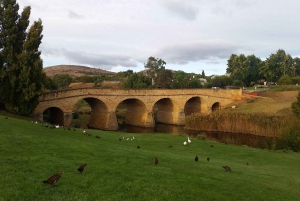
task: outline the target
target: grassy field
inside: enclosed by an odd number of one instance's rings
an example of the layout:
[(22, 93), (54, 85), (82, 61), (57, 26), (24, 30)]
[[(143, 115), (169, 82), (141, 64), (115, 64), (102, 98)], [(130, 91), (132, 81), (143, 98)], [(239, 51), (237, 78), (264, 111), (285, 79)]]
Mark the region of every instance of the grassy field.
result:
[[(1, 167), (0, 200), (48, 200), (89, 200), (121, 201), (132, 200), (150, 201), (161, 200), (171, 201), (182, 200), (226, 200), (230, 201), (235, 200), (268, 200), (273, 201), (292, 200), (299, 200), (300, 194), (299, 153), (263, 150), (216, 143), (201, 139), (192, 138), (190, 144), (184, 146), (183, 142), (188, 138), (182, 135), (121, 133), (96, 130), (87, 130), (92, 136), (83, 135), (83, 130), (68, 131), (62, 128), (56, 129), (45, 128), (38, 124), (33, 124), (23, 119), (7, 118), (0, 116), (0, 155)], [(51, 176), (61, 170), (65, 172), (54, 187), (41, 182)], [(76, 170), (83, 162), (88, 164), (82, 175)], [(220, 166), (227, 165), (231, 167), (232, 172), (227, 172)], [(157, 157), (159, 161), (158, 165), (153, 164), (154, 157)], [(199, 161), (195, 163), (194, 158), (197, 153)], [(134, 136), (135, 140), (126, 140)], [(125, 140), (118, 140), (124, 136)], [(100, 135), (100, 139), (94, 137)], [(207, 157), (211, 158), (209, 163)]]

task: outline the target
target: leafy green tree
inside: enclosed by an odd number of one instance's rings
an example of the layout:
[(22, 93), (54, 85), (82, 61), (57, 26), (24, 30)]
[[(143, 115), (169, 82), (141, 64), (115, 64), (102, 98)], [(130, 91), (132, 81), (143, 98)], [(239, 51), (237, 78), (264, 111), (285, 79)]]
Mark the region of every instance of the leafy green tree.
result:
[(54, 75), (52, 79), (54, 83), (58, 88), (59, 89), (66, 88), (71, 84), (73, 80), (72, 77), (71, 77), (67, 74), (58, 74)]
[(290, 56), (287, 56), (284, 50), (280, 49), (275, 53), (277, 54), (271, 54), (263, 63), (260, 69), (260, 73), (270, 82), (277, 82), (279, 78), (283, 75), (288, 74), (288, 68), (289, 70), (290, 61), (289, 63)]
[(44, 84), (46, 80), (46, 76), (43, 72), (43, 65), (40, 56), (39, 46), (43, 37), (42, 33), (43, 29), (42, 22), (40, 19), (34, 22), (32, 26), (28, 28), (31, 9), (29, 6), (25, 7), (20, 15), (18, 14), (19, 6), (15, 0), (0, 0), (0, 77), (1, 81), (0, 94), (0, 100), (4, 101), (7, 109), (17, 114), (26, 115), (32, 113), (38, 103), (38, 98), (44, 89)]
[(134, 89), (149, 88), (147, 87), (151, 86), (151, 79), (149, 77), (145, 76), (141, 73), (134, 73), (130, 75), (126, 81), (124, 81), (123, 85), (125, 89)]
[(162, 68), (157, 71), (156, 83), (156, 87), (157, 86), (161, 88), (170, 88), (172, 81), (173, 75), (172, 71), (164, 68)]
[(255, 82), (259, 79), (260, 75), (259, 76), (259, 71), (261, 60), (254, 55), (250, 55), (246, 57), (244, 54), (239, 55), (232, 54), (228, 60), (226, 72), (230, 74), (230, 75), (233, 79), (244, 83), (244, 85), (249, 86), (251, 82)]
[[(144, 66), (147, 70), (147, 74), (152, 80), (152, 85), (156, 85), (157, 86), (156, 82), (157, 84), (158, 75), (160, 70), (165, 69), (166, 62), (165, 61), (161, 59), (155, 58), (151, 56), (152, 57), (149, 57), (146, 64), (144, 64)], [(167, 74), (169, 73), (165, 74), (164, 72), (160, 72), (161, 75), (169, 75)], [(161, 79), (163, 78), (158, 78)]]
[(300, 92), (299, 92), (297, 97), (297, 101), (292, 103), (291, 107), (294, 115), (298, 118), (300, 118)]

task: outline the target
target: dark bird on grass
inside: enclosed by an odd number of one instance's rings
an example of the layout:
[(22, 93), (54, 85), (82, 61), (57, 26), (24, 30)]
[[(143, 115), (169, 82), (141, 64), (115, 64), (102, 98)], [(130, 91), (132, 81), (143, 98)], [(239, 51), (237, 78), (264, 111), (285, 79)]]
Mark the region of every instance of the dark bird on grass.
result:
[(195, 161), (198, 161), (198, 156), (196, 154)]
[(210, 159), (208, 156), (207, 159), (208, 163)]
[(122, 138), (119, 138), (119, 141), (122, 141)]
[(154, 164), (158, 164), (158, 160), (155, 156), (154, 160)]
[(87, 165), (88, 164), (85, 164), (81, 165), (78, 169), (79, 172), (82, 173), (86, 167)]
[(58, 181), (61, 177), (61, 175), (65, 172), (61, 171), (59, 173), (54, 175), (50, 177), (46, 180), (43, 181), (43, 183), (46, 183), (52, 185), (52, 186), (58, 182)]
[(172, 148), (172, 145), (169, 145), (169, 148)]
[(96, 138), (100, 138), (100, 136), (96, 136)]
[(214, 147), (214, 145), (211, 145), (211, 147)]
[(248, 161), (246, 164), (249, 165)]
[(226, 171), (230, 171), (231, 173), (231, 168), (228, 166), (222, 166), (225, 170)]
[(138, 150), (140, 147), (141, 146), (137, 146)]

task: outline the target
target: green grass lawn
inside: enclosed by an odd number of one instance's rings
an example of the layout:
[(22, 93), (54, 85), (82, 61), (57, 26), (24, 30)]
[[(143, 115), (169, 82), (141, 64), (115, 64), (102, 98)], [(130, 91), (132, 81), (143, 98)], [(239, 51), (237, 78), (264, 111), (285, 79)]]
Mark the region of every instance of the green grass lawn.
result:
[[(94, 136), (84, 136), (82, 130), (70, 131), (62, 129), (52, 129), (43, 127), (39, 124), (32, 124), (25, 120), (10, 118), (6, 119), (0, 115), (0, 159), (1, 163), (0, 178), (0, 200), (48, 200), (89, 200), (111, 200), (120, 201), (133, 200), (150, 201), (161, 200), (172, 201), (181, 200), (185, 201), (218, 200), (238, 201), (245, 200), (259, 201), (264, 200), (276, 201), (291, 200), (299, 200), (300, 194), (300, 153), (277, 151), (273, 151), (227, 145), (196, 138), (191, 138), (192, 142), (184, 147), (183, 143), (188, 137), (181, 135), (157, 134), (137, 134), (92, 130), (86, 130)], [(58, 173), (61, 169), (65, 172), (54, 187), (42, 182), (52, 175)], [(88, 164), (82, 175), (76, 170), (83, 162)], [(225, 172), (223, 165), (231, 166), (232, 172)], [(157, 157), (159, 161), (158, 165), (153, 164), (154, 157)], [(197, 153), (199, 161), (195, 163), (194, 158)], [(94, 137), (99, 134), (100, 140)], [(134, 140), (126, 140), (135, 136)], [(207, 157), (210, 157), (210, 162), (206, 161)], [(123, 136), (125, 140), (120, 141)]]

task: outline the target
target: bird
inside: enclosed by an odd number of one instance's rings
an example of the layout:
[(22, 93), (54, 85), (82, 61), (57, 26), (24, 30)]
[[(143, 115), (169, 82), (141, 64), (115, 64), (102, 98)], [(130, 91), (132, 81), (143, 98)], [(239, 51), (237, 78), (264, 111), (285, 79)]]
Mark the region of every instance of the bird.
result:
[(208, 163), (210, 159), (208, 156), (207, 159)]
[(248, 161), (246, 164), (249, 165)]
[(61, 170), (59, 173), (54, 175), (50, 177), (46, 180), (43, 181), (43, 183), (46, 183), (52, 185), (52, 186), (57, 183), (61, 176), (64, 172)]
[(230, 171), (231, 173), (231, 168), (228, 166), (222, 166), (225, 170), (226, 171)]
[(138, 150), (140, 147), (141, 146), (137, 146)]
[(195, 161), (198, 161), (198, 156), (196, 154)]
[(119, 138), (119, 141), (122, 141), (122, 138)]
[(191, 143), (191, 141), (188, 136), (188, 143)]
[(211, 147), (214, 147), (214, 145), (211, 145)]
[(155, 156), (154, 160), (154, 164), (158, 164), (158, 160)]
[(172, 145), (169, 145), (169, 148), (172, 148)]
[(100, 136), (96, 136), (96, 138), (100, 138)]
[(87, 165), (88, 164), (85, 164), (81, 165), (78, 169), (78, 170), (82, 175), (82, 173), (86, 167)]
[(184, 141), (183, 145), (186, 145), (187, 143), (188, 142)]

